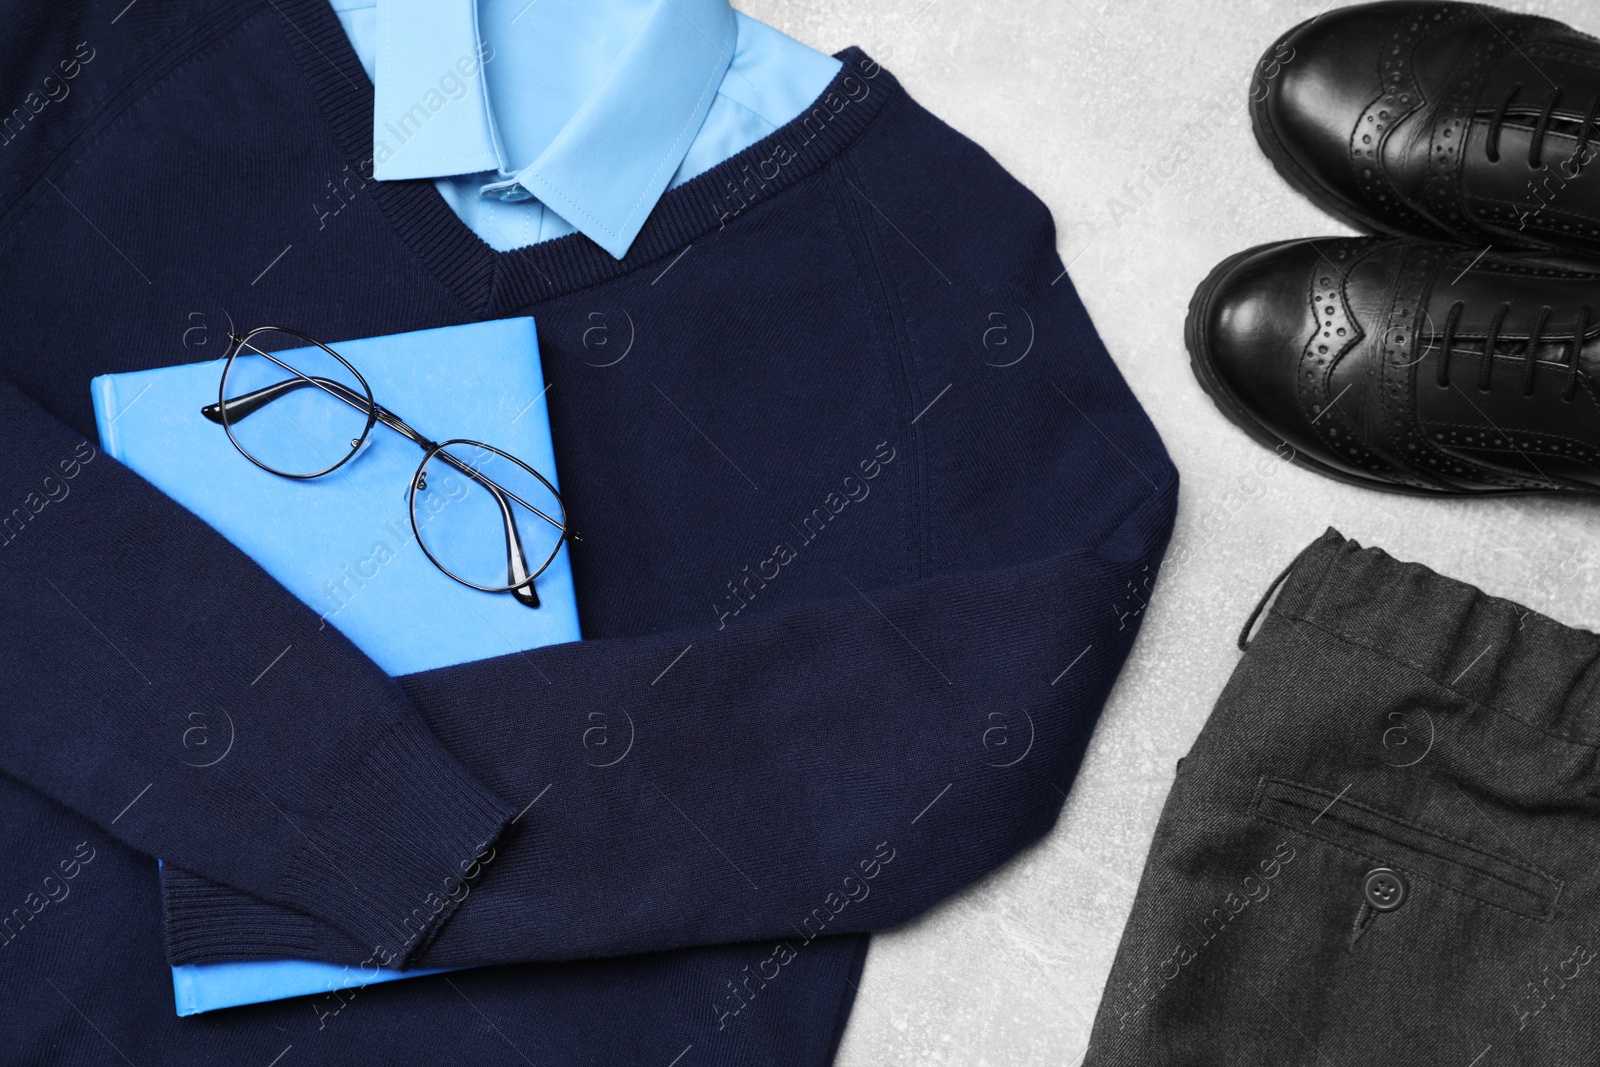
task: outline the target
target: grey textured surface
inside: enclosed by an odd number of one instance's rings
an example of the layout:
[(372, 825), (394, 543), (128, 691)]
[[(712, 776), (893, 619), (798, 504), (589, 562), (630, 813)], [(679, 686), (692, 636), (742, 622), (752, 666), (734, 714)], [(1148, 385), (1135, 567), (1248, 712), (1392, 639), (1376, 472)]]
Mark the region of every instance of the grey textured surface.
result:
[[(1112, 697), (1060, 822), (1046, 841), (999, 872), (905, 928), (875, 939), (838, 1062), (845, 1067), (923, 1064), (1075, 1064), (1079, 1062), (1176, 760), (1188, 749), (1238, 658), (1233, 638), (1258, 595), (1297, 551), (1328, 526), (1586, 629), (1600, 627), (1600, 515), (1594, 502), (1539, 498), (1465, 502), (1416, 500), (1347, 487), (1279, 463), (1221, 418), (1190, 375), (1181, 326), (1193, 287), (1225, 255), (1260, 241), (1349, 232), (1282, 184), (1253, 144), (1244, 105), (1251, 67), (1280, 32), (1327, 8), (1320, 0), (1092, 2), (1075, 0), (741, 0), (740, 8), (825, 51), (857, 43), (889, 67), (919, 101), (984, 147), (1048, 203), (1059, 227), (1059, 251), (1115, 360), (1156, 423), (1184, 478), (1176, 534), (1137, 647)], [(1600, 9), (1576, 0), (1513, 4), (1600, 33)], [(1149, 195), (1124, 188), (1143, 179)]]

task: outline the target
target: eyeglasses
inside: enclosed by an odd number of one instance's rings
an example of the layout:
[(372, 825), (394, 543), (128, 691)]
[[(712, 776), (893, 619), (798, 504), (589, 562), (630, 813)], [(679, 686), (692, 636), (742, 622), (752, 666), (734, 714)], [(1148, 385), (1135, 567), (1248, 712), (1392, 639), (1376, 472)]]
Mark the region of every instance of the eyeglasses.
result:
[(551, 564), (571, 534), (560, 495), (548, 479), (513, 455), (486, 443), (456, 438), (436, 444), (374, 400), (370, 387), (355, 367), (331, 348), (296, 330), (266, 325), (240, 335), (231, 333), (216, 404), (204, 406), (202, 416), (221, 425), (238, 451), (255, 466), (286, 479), (311, 480), (333, 473), (365, 451), (372, 428), (381, 423), (420, 447), (425, 453), (407, 489), (411, 525), (419, 546), (437, 568), (462, 585), (486, 592), (507, 592), (525, 606), (539, 607), (534, 582)]

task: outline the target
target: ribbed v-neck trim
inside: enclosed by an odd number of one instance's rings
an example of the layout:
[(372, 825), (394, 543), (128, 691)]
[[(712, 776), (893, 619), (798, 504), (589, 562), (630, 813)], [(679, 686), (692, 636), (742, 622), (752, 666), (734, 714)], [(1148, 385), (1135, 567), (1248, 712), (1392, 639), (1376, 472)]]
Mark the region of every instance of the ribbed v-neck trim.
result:
[[(743, 205), (765, 200), (822, 169), (860, 136), (889, 99), (901, 91), (894, 77), (854, 46), (836, 54), (843, 67), (816, 102), (793, 121), (690, 181), (665, 193), (624, 259), (618, 260), (580, 233), (505, 252), (489, 247), (456, 215), (430, 181), (370, 182), (366, 187), (406, 245), (428, 270), (474, 314), (496, 317), (631, 272), (678, 251), (708, 231), (743, 223)], [(370, 174), (374, 90), (327, 0), (276, 0), (287, 42), (350, 164)]]

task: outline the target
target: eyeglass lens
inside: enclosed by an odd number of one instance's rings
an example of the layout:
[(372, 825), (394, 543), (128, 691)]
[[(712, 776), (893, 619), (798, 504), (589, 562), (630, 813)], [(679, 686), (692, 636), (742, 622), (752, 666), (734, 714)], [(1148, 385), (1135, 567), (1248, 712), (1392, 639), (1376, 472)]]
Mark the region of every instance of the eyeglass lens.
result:
[[(560, 549), (564, 516), (559, 498), (553, 488), (530, 467), (491, 446), (469, 441), (448, 442), (424, 461), (413, 481), (412, 512), (420, 543), (436, 564), (460, 581), (480, 589), (503, 590), (521, 584), (544, 569)], [(513, 555), (520, 546), (521, 560)]]
[[(372, 399), (360, 377), (334, 353), (287, 332), (269, 328), (248, 333), (223, 372), (222, 399), (230, 414), (225, 425), (238, 449), (273, 472), (299, 478), (311, 477), (335, 468), (357, 450), (368, 428)], [(255, 393), (256, 403), (243, 405), (239, 399)]]

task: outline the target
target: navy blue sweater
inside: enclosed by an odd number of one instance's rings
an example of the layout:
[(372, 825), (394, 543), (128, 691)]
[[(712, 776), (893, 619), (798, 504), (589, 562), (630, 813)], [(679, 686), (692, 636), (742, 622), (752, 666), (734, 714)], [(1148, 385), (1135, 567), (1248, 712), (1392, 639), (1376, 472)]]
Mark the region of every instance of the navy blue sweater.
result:
[[(1049, 212), (981, 150), (930, 116), (859, 50), (803, 118), (665, 197), (621, 263), (579, 235), (504, 254), (484, 246), (426, 183), (370, 183), (371, 89), (325, 0), (96, 0), (6, 7), (0, 61), (0, 114), (0, 684), (0, 1063), (318, 1063), (827, 1063), (842, 1031), (870, 932), (905, 922), (1048, 832), (1134, 634), (1174, 517), (1177, 472), (1101, 345), (1057, 257)], [(328, 341), (520, 314), (536, 317), (561, 480), (581, 542), (572, 552), (586, 641), (392, 680), (209, 528), (95, 448), (88, 379), (218, 355), (227, 325), (289, 324)], [(501, 965), (177, 1020), (167, 963), (285, 956), (410, 966)], [(196, 768), (184, 733), (223, 709), (236, 727), (228, 759)]]

